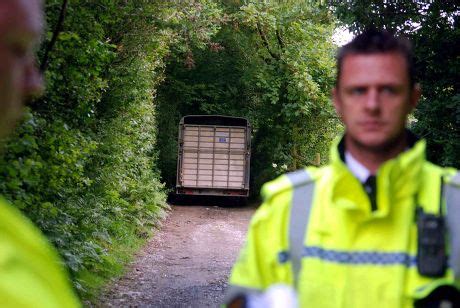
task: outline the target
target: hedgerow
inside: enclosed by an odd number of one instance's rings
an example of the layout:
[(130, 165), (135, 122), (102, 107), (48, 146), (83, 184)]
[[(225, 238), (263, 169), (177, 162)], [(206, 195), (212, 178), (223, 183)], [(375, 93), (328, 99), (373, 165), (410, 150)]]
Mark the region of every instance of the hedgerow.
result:
[[(66, 17), (56, 43), (49, 53), (48, 67), (45, 73), (47, 88), (45, 95), (31, 104), (26, 111), (23, 122), (5, 144), (0, 159), (0, 193), (21, 210), (43, 231), (60, 252), (72, 275), (74, 283), (82, 296), (88, 296), (104, 279), (120, 271), (120, 266), (147, 236), (162, 217), (167, 209), (165, 189), (157, 172), (155, 88), (162, 77), (162, 60), (166, 53), (170, 37), (152, 32), (154, 24), (148, 22), (154, 8), (146, 0), (128, 4), (124, 1), (80, 1), (68, 4)], [(45, 41), (37, 56), (42, 59), (57, 22), (62, 1), (53, 0), (46, 3), (46, 13), (48, 29)]]

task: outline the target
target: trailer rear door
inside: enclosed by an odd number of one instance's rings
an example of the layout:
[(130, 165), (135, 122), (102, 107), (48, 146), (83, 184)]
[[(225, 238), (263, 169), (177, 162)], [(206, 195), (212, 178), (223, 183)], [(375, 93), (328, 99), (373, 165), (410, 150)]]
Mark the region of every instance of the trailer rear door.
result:
[(184, 124), (183, 130), (182, 177), (182, 186), (187, 187), (193, 187), (223, 189), (246, 189), (245, 171), (247, 167), (246, 151), (247, 139), (246, 127), (219, 126)]

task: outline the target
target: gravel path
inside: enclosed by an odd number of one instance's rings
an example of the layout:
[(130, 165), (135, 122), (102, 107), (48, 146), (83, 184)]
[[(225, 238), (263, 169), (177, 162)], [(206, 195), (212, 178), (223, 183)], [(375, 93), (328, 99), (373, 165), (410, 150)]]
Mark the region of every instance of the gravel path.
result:
[(101, 297), (97, 306), (104, 307), (217, 307), (222, 301), (227, 284), (228, 276), (246, 235), (248, 223), (255, 208), (224, 208), (213, 206), (173, 206), (172, 211), (160, 230), (138, 255), (136, 259), (130, 266), (126, 275), (114, 283), (106, 293)]

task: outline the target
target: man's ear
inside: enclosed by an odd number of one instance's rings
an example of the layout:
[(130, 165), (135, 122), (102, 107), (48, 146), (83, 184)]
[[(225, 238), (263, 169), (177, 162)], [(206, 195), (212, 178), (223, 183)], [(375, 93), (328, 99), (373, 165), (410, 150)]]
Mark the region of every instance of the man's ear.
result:
[(416, 107), (417, 106), (421, 96), (421, 91), (420, 84), (416, 83), (417, 84), (414, 84), (412, 91), (411, 90), (409, 101), (410, 99), (410, 111), (408, 112), (412, 112)]
[(341, 102), (337, 87), (334, 87), (331, 92), (332, 96), (332, 99), (334, 106), (336, 112), (340, 119), (341, 117), (342, 119), (342, 102)]

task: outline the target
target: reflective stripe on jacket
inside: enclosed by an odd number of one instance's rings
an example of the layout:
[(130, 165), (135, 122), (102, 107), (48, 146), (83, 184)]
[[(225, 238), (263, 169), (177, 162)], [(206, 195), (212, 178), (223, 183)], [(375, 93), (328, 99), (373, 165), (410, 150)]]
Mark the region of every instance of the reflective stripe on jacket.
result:
[(32, 223), (23, 217), (17, 209), (13, 208), (0, 198), (0, 307), (80, 307), (78, 299), (74, 293), (67, 275), (59, 261), (57, 254), (44, 237)]
[[(336, 146), (331, 150), (331, 164), (320, 169), (313, 168), (283, 176), (263, 186), (264, 203), (257, 211), (251, 222), (247, 240), (233, 269), (230, 280), (229, 298), (237, 293), (262, 291), (274, 284), (295, 285), (295, 267), (299, 267), (297, 288), (301, 307), (412, 307), (415, 299), (423, 298), (440, 285), (453, 285), (455, 281), (452, 269), (448, 268), (445, 277), (435, 279), (420, 276), (416, 267), (417, 239), (417, 230), (415, 222), (415, 206), (417, 202), (428, 213), (438, 213), (441, 187), (441, 176), (445, 177), (450, 188), (458, 193), (460, 186), (451, 180), (456, 170), (437, 167), (424, 159), (425, 143), (422, 139), (410, 149), (380, 166), (377, 175), (377, 209), (372, 211), (369, 199), (361, 184), (351, 173), (341, 159)], [(306, 230), (300, 237), (302, 249), (293, 253), (291, 247), (292, 238), (289, 234), (292, 212), (309, 218), (304, 223), (300, 223), (294, 228)], [(447, 208), (448, 221), (459, 220), (460, 210)], [(313, 191), (310, 210), (308, 206), (307, 187)], [(299, 211), (294, 211), (293, 205), (304, 199)], [(301, 254), (301, 264), (295, 265), (295, 254)], [(458, 240), (460, 230), (457, 230), (451, 240)], [(458, 266), (458, 260), (452, 259), (450, 264)], [(460, 252), (451, 251), (459, 257)]]

